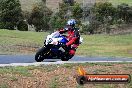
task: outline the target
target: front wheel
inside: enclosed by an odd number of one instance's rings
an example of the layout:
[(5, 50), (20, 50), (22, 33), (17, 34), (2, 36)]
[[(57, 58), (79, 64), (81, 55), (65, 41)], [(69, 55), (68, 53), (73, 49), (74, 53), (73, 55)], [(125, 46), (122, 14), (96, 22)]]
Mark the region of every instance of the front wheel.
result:
[(47, 51), (46, 47), (45, 46), (43, 47), (36, 53), (35, 58), (36, 61), (39, 62), (43, 61), (46, 57)]

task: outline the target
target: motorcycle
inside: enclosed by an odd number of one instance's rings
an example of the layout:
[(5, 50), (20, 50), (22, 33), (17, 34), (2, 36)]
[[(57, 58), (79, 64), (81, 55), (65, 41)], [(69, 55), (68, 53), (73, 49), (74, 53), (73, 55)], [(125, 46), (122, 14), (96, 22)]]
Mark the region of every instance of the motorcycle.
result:
[(40, 49), (38, 51), (35, 56), (35, 60), (38, 62), (40, 62), (44, 60), (45, 59), (61, 59), (63, 61), (67, 61), (73, 57), (73, 55), (70, 55), (69, 52), (69, 47), (66, 46), (67, 41), (68, 42), (67, 38), (63, 35), (62, 36), (59, 32), (55, 32), (50, 35), (48, 35), (44, 43), (44, 46)]

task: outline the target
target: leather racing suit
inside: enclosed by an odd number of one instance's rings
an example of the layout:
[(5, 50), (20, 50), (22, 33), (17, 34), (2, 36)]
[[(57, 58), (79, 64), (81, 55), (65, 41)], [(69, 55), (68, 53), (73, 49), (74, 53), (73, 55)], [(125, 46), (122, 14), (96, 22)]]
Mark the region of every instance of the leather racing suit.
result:
[(62, 34), (67, 32), (68, 33), (67, 38), (69, 42), (65, 44), (68, 46), (69, 48), (70, 46), (69, 54), (71, 55), (75, 55), (76, 49), (78, 48), (79, 44), (80, 37), (79, 30), (78, 28), (72, 27), (66, 27), (68, 28), (61, 29), (60, 28), (59, 33)]

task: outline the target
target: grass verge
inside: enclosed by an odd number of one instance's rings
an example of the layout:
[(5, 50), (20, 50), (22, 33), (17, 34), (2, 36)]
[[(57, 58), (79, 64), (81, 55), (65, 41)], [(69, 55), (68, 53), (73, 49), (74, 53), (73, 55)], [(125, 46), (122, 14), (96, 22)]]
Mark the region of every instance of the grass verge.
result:
[[(111, 35), (113, 36), (107, 35), (82, 35), (83, 39), (84, 38), (83, 42), (79, 47), (76, 53), (77, 55), (92, 56), (102, 56), (125, 57), (132, 57), (132, 34), (128, 34), (124, 35)], [(44, 39), (48, 34), (49, 33), (41, 32), (24, 32), (16, 31), (4, 30), (0, 30), (0, 54), (16, 54), (20, 53), (24, 54), (35, 53), (39, 48), (43, 46), (43, 43)]]
[[(25, 76), (31, 76), (31, 75), (28, 70), (30, 68), (28, 67), (0, 67), (0, 74), (13, 74)], [(12, 80), (12, 77), (11, 78)], [(14, 78), (13, 79), (14, 81)]]
[(131, 6), (132, 6), (132, 1), (130, 0), (107, 0), (110, 2), (114, 5), (118, 5), (122, 3), (125, 3)]
[[(87, 73), (90, 74), (126, 74), (131, 74), (132, 76), (132, 69), (129, 67), (132, 67), (132, 64), (130, 63), (86, 63), (84, 64), (76, 64), (52, 65), (45, 65), (34, 67), (36, 66), (20, 67), (7, 67), (10, 72), (5, 71), (8, 72), (6, 74), (0, 73), (0, 83), (2, 87), (0, 88), (2, 88), (5, 86), (9, 87), (10, 88), (14, 88), (14, 85), (16, 88), (20, 87), (18, 88), (131, 88), (132, 86), (132, 82), (131, 82), (127, 84), (86, 84), (83, 86), (81, 86), (76, 83), (76, 79), (75, 77), (78, 73), (78, 67), (82, 66)], [(33, 76), (29, 76), (21, 75), (16, 74), (16, 72), (10, 70), (20, 68), (26, 69), (28, 73), (29, 73)], [(8, 69), (6, 68), (2, 68), (4, 71)], [(53, 68), (52, 71), (48, 70), (49, 67), (49, 69)], [(57, 68), (54, 68), (55, 67)]]

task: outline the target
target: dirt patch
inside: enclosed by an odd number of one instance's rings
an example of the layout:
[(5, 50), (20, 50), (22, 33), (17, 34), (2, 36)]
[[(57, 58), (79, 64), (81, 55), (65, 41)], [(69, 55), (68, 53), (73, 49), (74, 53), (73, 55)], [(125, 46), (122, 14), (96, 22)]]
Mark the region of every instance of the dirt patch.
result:
[(126, 51), (130, 54), (132, 54), (132, 50), (128, 50)]
[(24, 53), (22, 52), (27, 53), (32, 53), (37, 51), (39, 47), (32, 46), (28, 46), (18, 45), (16, 46), (20, 53), (21, 52)]
[(26, 45), (16, 45), (6, 46), (2, 45), (4, 46), (0, 45), (1, 50), (0, 51), (4, 53), (6, 52), (9, 53), (18, 53), (27, 54), (31, 54), (35, 52), (37, 52), (37, 51), (40, 47), (38, 45), (34, 46), (36, 45), (32, 46)]
[[(28, 69), (28, 71), (33, 75), (29, 76), (23, 76), (20, 74), (12, 74), (14, 73), (6, 74), (0, 74), (0, 85), (4, 84), (10, 88), (104, 88), (102, 87), (109, 88), (130, 88), (132, 87), (132, 83), (128, 84), (106, 84), (108, 85), (102, 84), (87, 84), (83, 86), (79, 86), (76, 82), (76, 78), (75, 78), (78, 73), (77, 74), (77, 70), (79, 66), (83, 66), (86, 71), (90, 74), (92, 73), (101, 74), (131, 74), (132, 72), (132, 65), (131, 63), (123, 64), (103, 64), (105, 63), (99, 64), (88, 64), (87, 62), (87, 64), (63, 65), (64, 66), (60, 65), (45, 66), (35, 67), (31, 69)], [(51, 70), (48, 70), (52, 68), (55, 68)]]
[(117, 33), (117, 35), (121, 34), (119, 35), (124, 34), (131, 34), (132, 32), (132, 28), (131, 24), (124, 24), (123, 26), (119, 27), (116, 28), (116, 27), (112, 29), (111, 30), (111, 35), (116, 35)]

